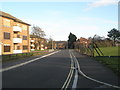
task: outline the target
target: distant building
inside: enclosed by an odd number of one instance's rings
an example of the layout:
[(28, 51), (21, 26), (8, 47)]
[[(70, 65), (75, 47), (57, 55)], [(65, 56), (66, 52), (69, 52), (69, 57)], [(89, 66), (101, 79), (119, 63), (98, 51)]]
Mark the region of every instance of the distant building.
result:
[(81, 37), (79, 40), (80, 44), (86, 47), (88, 47), (91, 42), (91, 41), (85, 38)]
[(30, 35), (30, 49), (31, 51), (38, 50), (42, 50), (46, 49), (46, 46), (45, 45), (47, 42), (45, 38), (39, 38), (34, 35)]
[(0, 11), (0, 55), (3, 54), (9, 54), (22, 53), (26, 53), (30, 51), (29, 35), (29, 28), (30, 24), (26, 23), (19, 19), (9, 14), (2, 11)]
[(67, 47), (67, 41), (55, 41), (56, 45), (56, 49), (66, 49)]

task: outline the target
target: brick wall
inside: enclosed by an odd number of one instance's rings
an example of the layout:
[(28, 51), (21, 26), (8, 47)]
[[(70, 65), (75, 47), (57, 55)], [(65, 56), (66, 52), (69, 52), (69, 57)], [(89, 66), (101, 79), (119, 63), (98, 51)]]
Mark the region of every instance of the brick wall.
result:
[[(25, 53), (30, 51), (30, 47), (29, 36), (29, 26), (25, 24), (16, 22), (14, 22), (14, 20), (2, 17), (0, 17), (0, 22), (1, 20), (0, 25), (0, 30), (1, 28), (0, 33), (0, 42), (2, 42), (3, 43), (2, 48), (2, 54), (13, 54), (14, 50), (15, 48), (16, 50), (16, 46), (20, 46), (20, 50), (22, 50), (22, 53)], [(18, 34), (22, 40), (22, 43), (15, 43), (14, 44), (13, 39), (17, 37)], [(17, 26), (16, 25), (22, 28), (22, 31), (20, 32), (14, 32), (13, 30), (13, 26)], [(4, 39), (4, 32), (9, 32), (10, 34), (10, 40), (8, 39)], [(10, 52), (4, 52), (4, 45), (10, 45)], [(4, 25), (5, 21), (4, 23), (4, 19), (10, 20), (10, 27), (8, 23), (8, 26)], [(28, 50), (23, 50), (23, 45), (27, 45), (28, 46)], [(23, 35), (26, 36), (27, 36), (27, 40), (23, 40)], [(27, 27), (26, 30), (22, 27), (24, 26)]]

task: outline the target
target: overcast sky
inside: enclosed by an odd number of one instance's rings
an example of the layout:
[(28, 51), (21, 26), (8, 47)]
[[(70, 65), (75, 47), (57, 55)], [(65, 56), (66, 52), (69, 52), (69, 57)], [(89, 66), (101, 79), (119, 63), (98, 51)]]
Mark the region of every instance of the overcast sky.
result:
[(56, 0), (44, 0), (44, 3), (43, 0), (37, 1), (39, 0), (22, 0), (15, 2), (15, 0), (9, 0), (10, 2), (7, 0), (1, 0), (0, 5), (1, 10), (10, 14), (32, 25), (37, 25), (43, 29), (47, 35), (47, 38), (51, 36), (55, 40), (67, 40), (68, 38), (69, 33), (71, 32), (77, 36), (78, 38), (83, 37), (87, 38), (91, 36), (92, 37), (96, 34), (102, 36), (107, 37), (107, 32), (113, 28), (119, 29), (118, 28), (118, 0), (65, 0), (58, 0), (60, 2), (56, 2), (58, 1)]

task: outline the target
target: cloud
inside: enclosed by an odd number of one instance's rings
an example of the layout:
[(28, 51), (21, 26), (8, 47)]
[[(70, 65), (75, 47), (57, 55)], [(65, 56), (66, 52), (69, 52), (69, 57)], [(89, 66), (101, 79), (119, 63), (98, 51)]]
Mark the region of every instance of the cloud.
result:
[(86, 24), (86, 22), (90, 24), (91, 23), (92, 24), (96, 24), (96, 22), (98, 22), (102, 24), (102, 23), (107, 24), (117, 24), (119, 22), (117, 21), (108, 20), (103, 18), (90, 17), (79, 17), (75, 18), (79, 21), (82, 21), (83, 24), (85, 22)]
[(91, 2), (96, 0), (0, 0), (0, 2)]
[(46, 39), (47, 37), (48, 39), (51, 35), (54, 40), (67, 40), (68, 38), (69, 33), (71, 32), (75, 34), (78, 38), (83, 37), (87, 38), (91, 36), (95, 36), (93, 35), (97, 34), (101, 36), (106, 36), (107, 31), (113, 28), (113, 27), (117, 28), (114, 26), (117, 26), (117, 21), (107, 20), (102, 18), (86, 17), (75, 17), (72, 19), (59, 19), (56, 23), (56, 20), (48, 21), (50, 20), (41, 20), (43, 21), (37, 20), (28, 20), (22, 19), (22, 20), (27, 22), (28, 23), (30, 22), (32, 26), (33, 24), (37, 25), (43, 29), (41, 30), (44, 30), (47, 35)]
[(117, 0), (97, 0), (95, 1), (89, 2), (88, 6), (89, 7), (85, 9), (88, 10), (89, 10), (93, 8), (104, 6), (113, 5), (117, 5), (119, 1)]

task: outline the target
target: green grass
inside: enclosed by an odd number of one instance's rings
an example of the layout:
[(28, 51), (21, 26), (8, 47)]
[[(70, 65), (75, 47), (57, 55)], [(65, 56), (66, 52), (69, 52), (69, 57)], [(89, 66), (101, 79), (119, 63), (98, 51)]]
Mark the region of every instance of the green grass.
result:
[(105, 65), (112, 70), (119, 76), (120, 76), (120, 62), (119, 57), (94, 57), (94, 59), (101, 63)]
[(28, 58), (34, 56), (43, 55), (48, 53), (50, 53), (46, 50), (42, 51), (34, 52), (26, 53), (18, 54), (8, 55), (2, 56), (2, 63), (4, 63), (14, 61), (22, 60), (26, 58)]
[[(112, 70), (118, 75), (120, 76), (120, 62), (119, 57), (94, 57), (94, 59), (101, 63), (105, 65)], [(104, 56), (120, 56), (118, 52), (120, 52), (117, 50), (120, 50), (120, 49), (117, 48), (120, 48), (120, 47), (102, 47), (99, 49), (103, 52)], [(98, 56), (99, 55), (95, 52), (97, 51), (94, 51), (94, 56)]]
[[(96, 57), (93, 57), (95, 60), (103, 64), (112, 70), (119, 76), (120, 76), (120, 62), (119, 57), (97, 57), (95, 56), (99, 56), (95, 50), (94, 51), (94, 56)], [(100, 50), (103, 52), (104, 56), (120, 56), (120, 54), (117, 52), (120, 52), (120, 51), (117, 50), (120, 50), (120, 47), (100, 47)], [(85, 48), (87, 49), (83, 48), (82, 47), (81, 52), (84, 52), (82, 54), (92, 55), (92, 50), (91, 50), (87, 48)]]
[[(120, 48), (120, 47), (102, 47), (99, 49), (103, 52), (104, 56), (120, 56), (118, 52), (119, 49), (120, 51), (120, 49), (117, 48)], [(99, 55), (97, 53), (94, 49), (94, 55), (97, 56)]]

